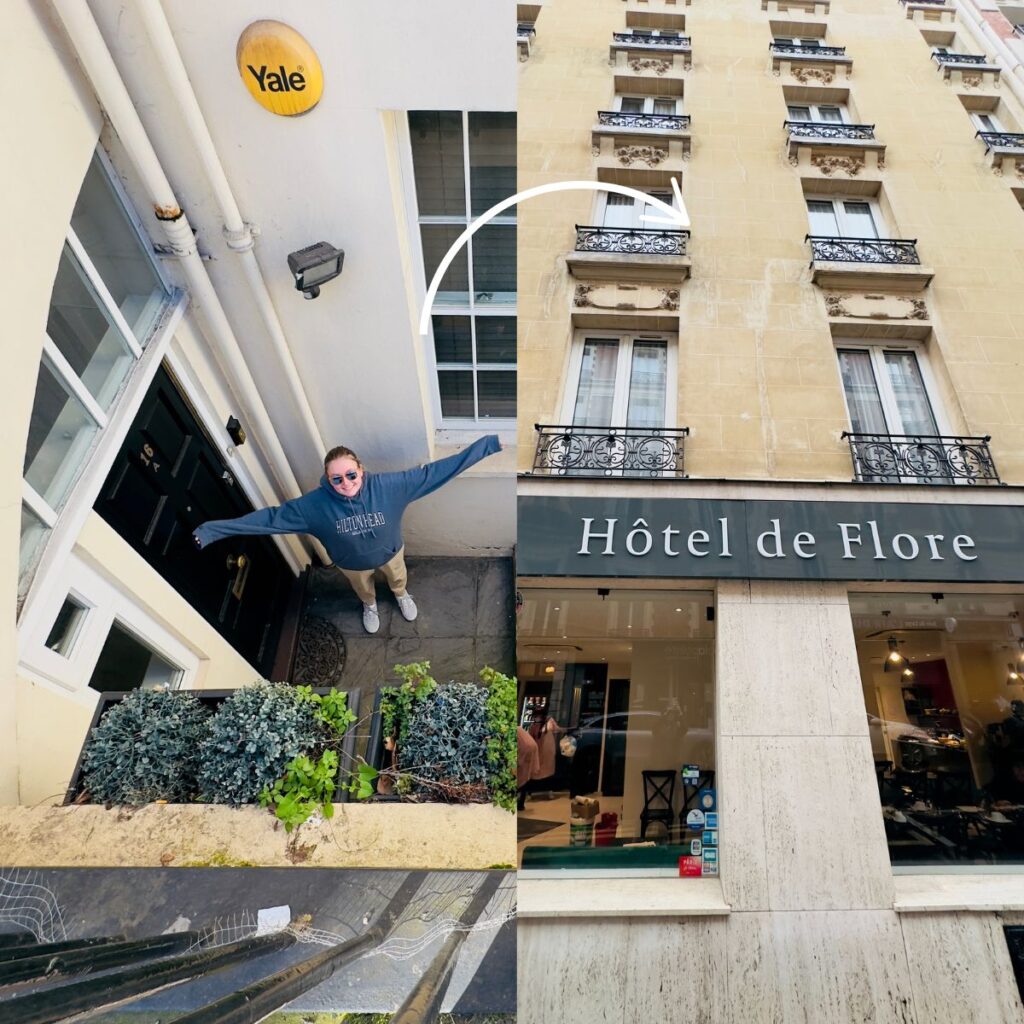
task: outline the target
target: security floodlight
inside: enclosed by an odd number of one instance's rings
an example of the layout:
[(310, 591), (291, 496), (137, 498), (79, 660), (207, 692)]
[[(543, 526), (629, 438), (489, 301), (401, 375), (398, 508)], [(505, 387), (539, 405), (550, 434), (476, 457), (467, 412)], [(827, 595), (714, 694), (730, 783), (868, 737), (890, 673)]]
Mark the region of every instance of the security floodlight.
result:
[(313, 245), (289, 254), (288, 259), (289, 267), (294, 276), (296, 289), (302, 292), (307, 299), (315, 299), (320, 293), (320, 285), (340, 275), (344, 259), (344, 252), (325, 242), (319, 242)]

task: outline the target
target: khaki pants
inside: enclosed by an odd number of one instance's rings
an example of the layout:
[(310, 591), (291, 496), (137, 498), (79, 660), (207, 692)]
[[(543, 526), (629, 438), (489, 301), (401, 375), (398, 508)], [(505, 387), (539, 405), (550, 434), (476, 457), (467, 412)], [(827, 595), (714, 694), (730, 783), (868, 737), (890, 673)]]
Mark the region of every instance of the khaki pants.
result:
[(394, 557), (378, 569), (362, 570), (349, 570), (339, 567), (339, 571), (345, 576), (364, 605), (376, 605), (376, 598), (374, 576), (377, 571), (381, 572), (393, 593), (398, 597), (406, 597), (407, 571), (405, 563), (403, 546)]

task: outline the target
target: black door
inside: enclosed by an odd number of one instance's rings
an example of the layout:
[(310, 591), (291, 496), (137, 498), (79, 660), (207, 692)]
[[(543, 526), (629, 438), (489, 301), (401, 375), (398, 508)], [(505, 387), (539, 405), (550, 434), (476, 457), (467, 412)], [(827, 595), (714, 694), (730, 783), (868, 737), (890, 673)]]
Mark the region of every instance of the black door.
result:
[(237, 517), (253, 510), (165, 368), (161, 366), (97, 500), (96, 511), (242, 655), (264, 675), (269, 675), (293, 574), (272, 541), (263, 537), (229, 538), (199, 552), (190, 537), (194, 528), (205, 520)]

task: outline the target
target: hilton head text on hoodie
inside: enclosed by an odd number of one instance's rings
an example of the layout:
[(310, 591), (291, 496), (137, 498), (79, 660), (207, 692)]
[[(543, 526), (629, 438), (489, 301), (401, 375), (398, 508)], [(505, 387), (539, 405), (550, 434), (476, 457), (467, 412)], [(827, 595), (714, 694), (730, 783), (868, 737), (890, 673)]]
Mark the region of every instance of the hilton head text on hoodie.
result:
[(235, 519), (210, 521), (199, 526), (194, 533), (200, 547), (229, 536), (304, 533), (317, 537), (336, 565), (349, 570), (376, 569), (388, 561), (402, 548), (401, 519), (408, 504), (433, 492), (466, 469), (501, 449), (496, 435), (486, 435), (459, 453), (419, 467), (392, 473), (365, 473), (360, 491), (349, 499), (335, 491), (325, 476), (321, 478), (319, 488), (276, 507), (265, 508)]

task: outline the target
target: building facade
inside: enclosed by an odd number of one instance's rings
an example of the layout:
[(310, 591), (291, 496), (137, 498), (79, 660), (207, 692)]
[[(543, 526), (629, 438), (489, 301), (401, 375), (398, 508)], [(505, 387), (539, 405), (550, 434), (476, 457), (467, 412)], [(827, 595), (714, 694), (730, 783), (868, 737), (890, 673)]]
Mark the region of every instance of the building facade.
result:
[(523, 1021), (685, 1019), (713, 1021), (1018, 1021), (1024, 1012), (1010, 953), (1024, 904), (1020, 743), (1024, 506), (1024, 423), (1015, 397), (1024, 381), (1019, 142), (1024, 124), (1012, 27), (994, 4), (884, 0), (691, 0), (551, 0), (520, 11), (520, 189), (566, 180), (596, 184), (533, 198), (520, 210), (518, 653), (522, 719), (544, 752), (520, 827), (519, 1012)]
[[(514, 181), (515, 60), (512, 5), (399, 5), (385, 27), (367, 10), (318, 5), (266, 4), (258, 11), (236, 5), (17, 2), (9, 10), (16, 45), (3, 75), (11, 92), (32, 81), (33, 103), (4, 112), (5, 135), (20, 158), (4, 165), (4, 211), (20, 252), (3, 274), (10, 399), (5, 410), (3, 569), (8, 581), (0, 640), (1, 802), (33, 804), (62, 798), (101, 690), (134, 685), (229, 689), (273, 674), (295, 579), (322, 554), (305, 538), (252, 539), (200, 564), (189, 535), (198, 522), (280, 503), (318, 485), (324, 452), (340, 443), (356, 450), (370, 470), (396, 470), (438, 458), (491, 431), (513, 438), (515, 419), (515, 226), (509, 217), (458, 258), (444, 283), (429, 334), (418, 331), (424, 294), (439, 260), (473, 212)], [(404, 536), (413, 556), (508, 557), (515, 541), (511, 454), (506, 452), (409, 509)], [(255, 101), (236, 50), (245, 29), (259, 19), (281, 19), (300, 39), (310, 84), (318, 62), (325, 82), (319, 102), (299, 116), (281, 116)], [(341, 275), (306, 302), (290, 271), (288, 256), (322, 241), (345, 252)], [(366, 44), (385, 34), (389, 60), (367, 60)], [(440, 190), (432, 174), (455, 175), (464, 187)], [(467, 100), (466, 81), (485, 83)]]

